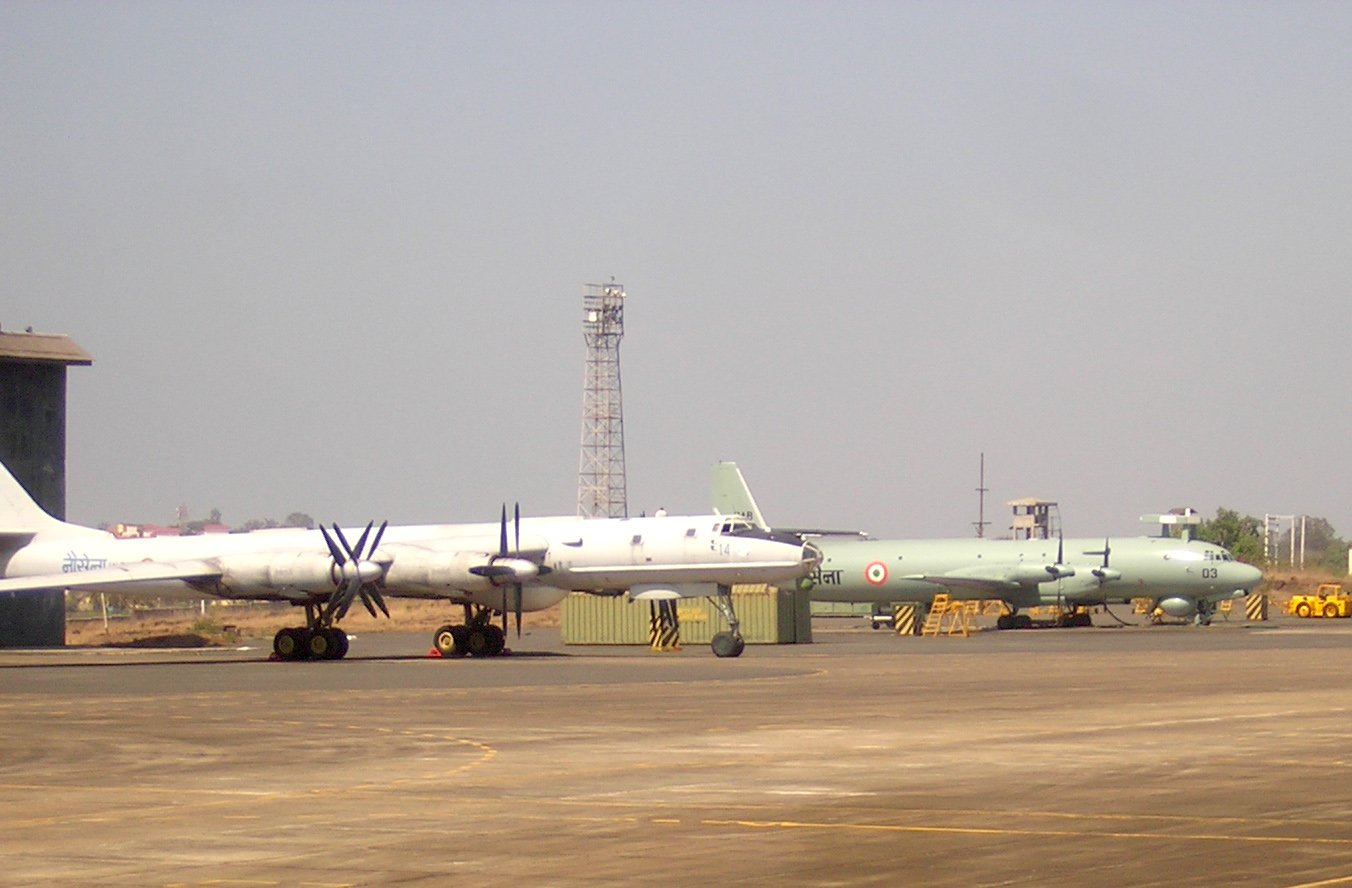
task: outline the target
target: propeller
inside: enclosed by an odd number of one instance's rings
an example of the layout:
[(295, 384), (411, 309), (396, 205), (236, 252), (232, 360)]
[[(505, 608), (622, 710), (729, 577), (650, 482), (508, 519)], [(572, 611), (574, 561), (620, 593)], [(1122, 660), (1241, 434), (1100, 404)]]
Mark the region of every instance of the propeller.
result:
[[(1105, 544), (1101, 553), (1103, 557), (1103, 561), (1101, 566), (1092, 570), (1091, 573), (1098, 578), (1100, 585), (1108, 581), (1120, 579), (1122, 575), (1120, 571), (1109, 567), (1109, 558), (1111, 550), (1108, 538), (1105, 538)], [(1101, 554), (1099, 553), (1086, 553), (1089, 554)]]
[(349, 544), (340, 527), (335, 523), (332, 527), (341, 548), (320, 524), (321, 533), (341, 575), (346, 582), (330, 598), (328, 605), (329, 615), (332, 619), (341, 620), (346, 614), (354, 601), (359, 598), (372, 616), (377, 616), (376, 607), (389, 618), (389, 611), (376, 585), (377, 581), (384, 575), (384, 567), (372, 559), (388, 524), (386, 520), (380, 525), (363, 560), (366, 542), (375, 522), (369, 523), (360, 536), (355, 547)]
[(520, 637), (523, 605), (523, 585), (525, 580), (549, 573), (551, 568), (520, 556), (520, 510), (518, 502), (514, 509), (514, 547), (509, 551), (506, 506), (502, 505), (499, 552), (490, 557), (488, 564), (469, 568), (470, 573), (487, 578), (491, 583), (502, 587), (501, 612), (503, 616), (503, 630), (507, 631), (507, 619), (509, 611), (514, 614), (517, 633)]
[[(513, 584), (513, 604), (516, 634), (520, 638), (523, 606), (523, 585), (519, 581)], [(514, 503), (514, 553), (518, 558), (520, 551), (520, 514), (519, 503)]]
[(1075, 568), (1068, 566), (1064, 563), (1064, 540), (1063, 535), (1058, 534), (1058, 550), (1056, 563), (1052, 565), (1046, 565), (1045, 569), (1052, 579), (1061, 579), (1071, 577), (1075, 575)]

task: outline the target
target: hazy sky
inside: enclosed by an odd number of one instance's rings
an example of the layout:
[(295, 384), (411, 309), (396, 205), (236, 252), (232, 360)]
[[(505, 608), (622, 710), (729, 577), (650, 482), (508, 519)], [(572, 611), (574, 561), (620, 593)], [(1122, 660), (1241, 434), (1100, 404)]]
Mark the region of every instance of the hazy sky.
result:
[(709, 464), (737, 459), (772, 524), (862, 527), (879, 536), (967, 536), (975, 519), (978, 453), (986, 452), (989, 515), (1003, 533), (1009, 498), (1034, 495), (1059, 500), (1067, 534), (1140, 534), (1139, 514), (1176, 507), (1322, 515), (1352, 536), (1349, 387), (1352, 335), (1352, 5), (1344, 3), (232, 3), (0, 3), (0, 325), (70, 333), (96, 360), (69, 373), (68, 514), (75, 521), (169, 521), (180, 502), (197, 518), (217, 506), (229, 523), (305, 510), (321, 520), (492, 521), (504, 499), (535, 515), (574, 512), (581, 426), (583, 284), (617, 278), (629, 292), (622, 360), (630, 510), (707, 511)]

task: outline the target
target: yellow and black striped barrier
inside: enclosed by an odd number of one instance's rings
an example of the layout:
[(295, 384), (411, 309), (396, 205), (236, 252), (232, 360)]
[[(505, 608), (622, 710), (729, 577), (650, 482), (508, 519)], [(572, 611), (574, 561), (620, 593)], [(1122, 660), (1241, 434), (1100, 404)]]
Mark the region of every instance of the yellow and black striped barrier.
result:
[(1269, 607), (1268, 596), (1265, 594), (1255, 594), (1247, 597), (1245, 607), (1247, 619), (1254, 621), (1265, 621), (1269, 619), (1268, 613)]
[(915, 635), (919, 633), (918, 608), (916, 604), (894, 604), (893, 610), (894, 620), (894, 628), (897, 634), (904, 636)]
[(650, 602), (650, 646), (653, 651), (666, 652), (680, 650), (679, 635), (679, 623), (675, 600), (660, 600)]

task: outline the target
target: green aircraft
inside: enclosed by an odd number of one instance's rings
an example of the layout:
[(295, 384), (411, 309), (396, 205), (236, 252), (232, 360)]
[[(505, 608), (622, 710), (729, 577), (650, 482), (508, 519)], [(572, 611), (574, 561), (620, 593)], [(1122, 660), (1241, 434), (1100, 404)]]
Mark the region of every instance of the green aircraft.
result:
[[(996, 540), (986, 539), (880, 540), (831, 536), (841, 532), (783, 528), (777, 530), (811, 536), (823, 559), (815, 571), (800, 581), (817, 601), (887, 604), (900, 602), (929, 605), (937, 593), (946, 592), (962, 599), (1002, 599), (1014, 613), (999, 618), (999, 628), (1026, 628), (1032, 621), (1020, 609), (1054, 604), (1068, 610), (1148, 598), (1163, 614), (1209, 625), (1220, 601), (1247, 596), (1262, 580), (1259, 569), (1238, 561), (1223, 547), (1189, 538), (1185, 525), (1183, 539), (1166, 536), (1119, 539), (1052, 539)], [(711, 470), (714, 510), (722, 514), (737, 514), (768, 531), (765, 521), (736, 464), (722, 461)], [(1078, 613), (1067, 625), (1089, 625), (1088, 613)], [(1150, 516), (1168, 526), (1175, 516)]]

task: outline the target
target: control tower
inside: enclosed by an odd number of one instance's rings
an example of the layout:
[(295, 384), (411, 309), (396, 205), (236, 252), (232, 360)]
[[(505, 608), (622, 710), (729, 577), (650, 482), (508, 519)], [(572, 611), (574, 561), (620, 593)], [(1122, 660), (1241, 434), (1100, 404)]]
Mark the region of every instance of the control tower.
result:
[(1007, 505), (1013, 508), (1013, 520), (1010, 528), (1014, 539), (1048, 539), (1059, 534), (1056, 502), (1032, 498), (1025, 498), (1008, 502)]

